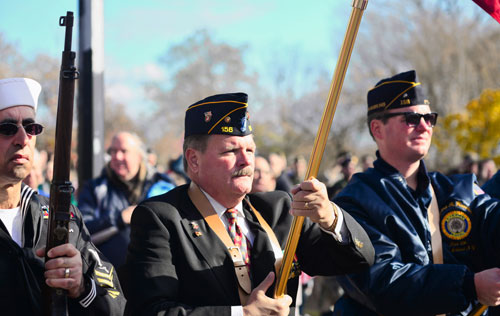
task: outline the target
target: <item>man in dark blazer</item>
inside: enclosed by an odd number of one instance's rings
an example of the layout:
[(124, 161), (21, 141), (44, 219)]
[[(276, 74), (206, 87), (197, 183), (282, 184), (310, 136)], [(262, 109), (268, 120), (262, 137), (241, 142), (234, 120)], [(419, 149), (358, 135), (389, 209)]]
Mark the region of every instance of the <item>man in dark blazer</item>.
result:
[[(184, 165), (192, 181), (190, 185), (179, 186), (166, 194), (144, 201), (134, 211), (131, 223), (131, 239), (127, 259), (127, 313), (137, 315), (288, 315), (296, 293), (300, 269), (311, 275), (331, 275), (358, 271), (372, 264), (374, 254), (372, 246), (363, 229), (347, 214), (328, 200), (326, 186), (315, 179), (303, 182), (292, 190), (293, 199), (289, 193), (280, 191), (250, 194), (253, 176), (255, 148), (247, 108), (247, 94), (235, 93), (211, 96), (192, 105), (187, 110), (185, 120)], [(276, 263), (280, 261), (293, 217), (306, 216), (287, 290), (288, 295), (278, 298), (272, 297)], [(232, 259), (234, 248), (227, 245), (227, 228), (232, 231), (238, 259)], [(226, 217), (232, 210), (236, 215), (236, 224)]]

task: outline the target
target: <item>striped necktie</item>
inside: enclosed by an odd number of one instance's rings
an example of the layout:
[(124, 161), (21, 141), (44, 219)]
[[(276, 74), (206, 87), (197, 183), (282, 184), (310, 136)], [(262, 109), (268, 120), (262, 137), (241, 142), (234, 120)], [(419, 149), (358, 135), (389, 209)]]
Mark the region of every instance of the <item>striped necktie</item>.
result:
[(228, 220), (228, 231), (234, 243), (240, 250), (244, 261), (250, 271), (250, 252), (251, 246), (242, 232), (237, 222), (237, 215), (238, 211), (234, 208), (226, 209), (225, 215)]

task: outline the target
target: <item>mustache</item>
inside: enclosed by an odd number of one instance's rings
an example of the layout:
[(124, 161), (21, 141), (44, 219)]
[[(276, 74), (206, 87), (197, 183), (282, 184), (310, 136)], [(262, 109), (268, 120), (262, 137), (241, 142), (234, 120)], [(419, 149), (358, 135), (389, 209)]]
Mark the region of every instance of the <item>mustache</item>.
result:
[(251, 167), (245, 167), (245, 168), (238, 170), (234, 172), (233, 171), (232, 177), (245, 176), (251, 176), (253, 175), (253, 171)]

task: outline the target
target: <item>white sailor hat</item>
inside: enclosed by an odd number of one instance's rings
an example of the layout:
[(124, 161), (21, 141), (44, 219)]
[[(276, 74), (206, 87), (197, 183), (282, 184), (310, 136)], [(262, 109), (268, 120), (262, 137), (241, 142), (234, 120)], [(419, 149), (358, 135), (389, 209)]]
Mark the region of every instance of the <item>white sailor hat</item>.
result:
[(30, 106), (36, 111), (38, 100), (39, 95), (41, 91), (41, 85), (36, 81), (32, 79), (26, 78), (9, 78), (5, 79), (0, 79), (0, 111), (10, 107), (23, 105)]

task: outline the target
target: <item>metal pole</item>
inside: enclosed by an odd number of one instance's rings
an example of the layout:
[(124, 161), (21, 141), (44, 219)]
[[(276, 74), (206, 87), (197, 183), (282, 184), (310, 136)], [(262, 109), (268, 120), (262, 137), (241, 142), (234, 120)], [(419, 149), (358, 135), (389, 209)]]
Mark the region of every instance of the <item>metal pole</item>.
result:
[[(367, 6), (368, 0), (354, 0), (352, 4), (353, 7), (348, 26), (337, 64), (331, 84), (327, 102), (322, 117), (315, 140), (313, 148), (308, 165), (305, 179), (309, 179), (317, 176), (331, 126), (347, 69), (352, 51), (363, 13)], [(278, 276), (277, 283), (275, 287), (274, 297), (282, 297), (285, 293), (286, 286), (292, 265), (294, 256), (298, 243), (304, 219), (304, 216), (296, 216), (292, 223), (285, 248), (283, 260)]]
[(103, 0), (79, 0), (79, 7), (79, 66), (80, 74), (77, 105), (78, 111), (78, 187), (82, 187), (86, 181), (99, 175), (104, 165), (104, 71), (103, 9)]

